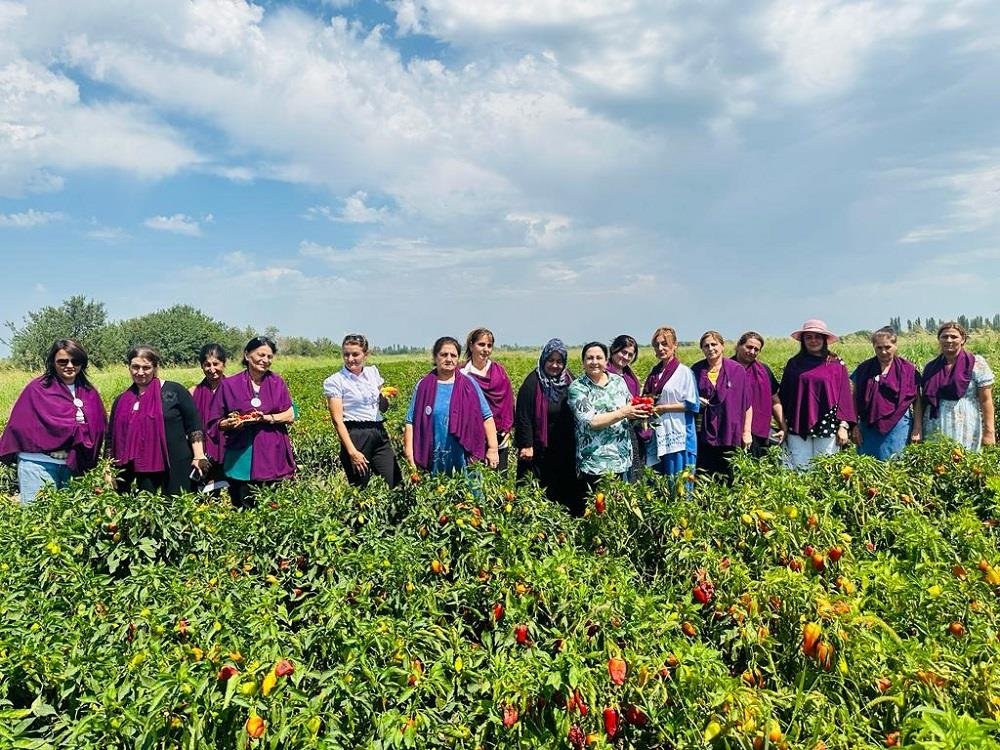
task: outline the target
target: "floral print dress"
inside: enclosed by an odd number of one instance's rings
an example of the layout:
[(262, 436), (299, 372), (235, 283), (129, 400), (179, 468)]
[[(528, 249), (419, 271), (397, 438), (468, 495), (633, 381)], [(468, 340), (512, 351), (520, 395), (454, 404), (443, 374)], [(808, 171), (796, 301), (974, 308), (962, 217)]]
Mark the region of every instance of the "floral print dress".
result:
[(964, 395), (957, 400), (940, 400), (938, 416), (932, 419), (929, 415), (930, 410), (925, 408), (923, 422), (923, 438), (928, 439), (938, 433), (956, 441), (972, 452), (980, 449), (982, 437), (982, 414), (978, 394), (979, 389), (992, 386), (994, 382), (994, 374), (986, 360), (981, 355), (975, 355), (975, 360), (972, 377)]
[(591, 421), (599, 415), (617, 410), (630, 402), (631, 396), (624, 379), (618, 375), (607, 372), (608, 382), (602, 386), (597, 385), (585, 374), (570, 384), (568, 391), (568, 401), (575, 418), (576, 452), (577, 468), (579, 472), (592, 475), (623, 474), (632, 466), (632, 445), (628, 420), (623, 420), (601, 430), (591, 428)]

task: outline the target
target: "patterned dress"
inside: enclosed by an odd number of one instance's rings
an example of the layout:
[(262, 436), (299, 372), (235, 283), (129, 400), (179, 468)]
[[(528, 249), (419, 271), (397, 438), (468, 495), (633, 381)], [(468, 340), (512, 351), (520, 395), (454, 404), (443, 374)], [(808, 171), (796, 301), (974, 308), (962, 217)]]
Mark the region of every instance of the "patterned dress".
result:
[(602, 414), (614, 411), (630, 403), (631, 395), (623, 377), (608, 373), (608, 382), (602, 386), (597, 385), (585, 374), (569, 384), (568, 401), (575, 418), (577, 471), (589, 475), (624, 474), (632, 465), (632, 446), (629, 423), (623, 420), (603, 429), (595, 430), (590, 426), (593, 419)]
[(986, 360), (981, 355), (974, 355), (975, 362), (971, 379), (964, 395), (957, 400), (940, 400), (938, 416), (932, 419), (929, 415), (930, 410), (925, 408), (923, 422), (923, 438), (928, 439), (938, 433), (956, 441), (969, 450), (979, 450), (982, 438), (982, 413), (978, 396), (978, 389), (992, 386), (994, 382), (994, 374)]

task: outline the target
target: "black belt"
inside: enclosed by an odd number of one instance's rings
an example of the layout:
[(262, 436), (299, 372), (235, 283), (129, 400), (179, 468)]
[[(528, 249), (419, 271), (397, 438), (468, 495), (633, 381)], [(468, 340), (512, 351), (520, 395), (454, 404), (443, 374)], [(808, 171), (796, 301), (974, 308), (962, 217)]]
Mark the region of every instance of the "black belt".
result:
[(354, 428), (384, 428), (384, 422), (378, 421), (344, 421), (344, 425), (349, 429)]

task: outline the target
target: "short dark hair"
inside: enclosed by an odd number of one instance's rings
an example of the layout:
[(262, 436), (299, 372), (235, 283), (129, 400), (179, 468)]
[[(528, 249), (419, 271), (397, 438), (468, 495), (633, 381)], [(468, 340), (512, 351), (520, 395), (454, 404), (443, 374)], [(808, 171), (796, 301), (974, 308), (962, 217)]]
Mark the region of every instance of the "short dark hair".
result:
[(458, 357), (461, 357), (462, 351), (462, 346), (456, 338), (449, 336), (442, 336), (435, 341), (432, 348), (432, 354), (435, 359), (443, 346), (447, 344), (452, 344), (456, 349)]
[(45, 369), (42, 379), (43, 386), (48, 387), (58, 376), (55, 364), (56, 355), (61, 350), (65, 350), (70, 357), (79, 368), (76, 378), (78, 384), (88, 387), (92, 387), (85, 374), (89, 361), (89, 357), (80, 343), (74, 339), (68, 338), (54, 340), (47, 354), (45, 361)]
[(607, 360), (609, 353), (608, 347), (603, 342), (597, 341), (591, 341), (584, 345), (581, 352), (581, 360), (585, 360), (586, 354), (588, 350), (594, 347), (599, 347)]
[(209, 357), (214, 357), (224, 363), (228, 361), (228, 356), (221, 344), (215, 343), (209, 343), (202, 346), (199, 352), (199, 363), (204, 364)]
[(248, 341), (243, 350), (242, 364), (245, 368), (248, 365), (247, 354), (263, 346), (267, 346), (271, 349), (272, 355), (277, 354), (277, 346), (274, 340), (267, 336), (256, 336)]

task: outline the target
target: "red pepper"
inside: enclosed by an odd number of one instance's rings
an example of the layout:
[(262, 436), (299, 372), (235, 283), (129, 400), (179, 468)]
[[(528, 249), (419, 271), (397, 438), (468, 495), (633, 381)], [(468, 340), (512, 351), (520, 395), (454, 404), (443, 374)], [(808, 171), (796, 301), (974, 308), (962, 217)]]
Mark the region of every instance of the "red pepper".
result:
[(616, 709), (612, 708), (605, 708), (603, 711), (603, 722), (605, 731), (609, 739), (614, 739), (617, 733), (618, 727), (618, 713)]
[(516, 642), (520, 645), (524, 646), (528, 644), (529, 640), (527, 624), (519, 624), (515, 626), (514, 631)]
[(519, 715), (517, 709), (511, 705), (505, 705), (502, 710), (502, 719), (504, 727), (508, 729), (518, 722)]

